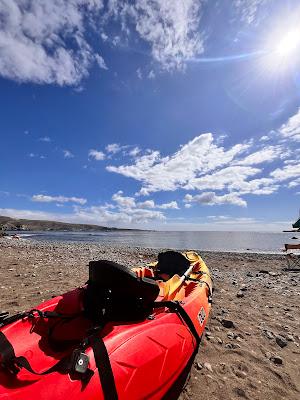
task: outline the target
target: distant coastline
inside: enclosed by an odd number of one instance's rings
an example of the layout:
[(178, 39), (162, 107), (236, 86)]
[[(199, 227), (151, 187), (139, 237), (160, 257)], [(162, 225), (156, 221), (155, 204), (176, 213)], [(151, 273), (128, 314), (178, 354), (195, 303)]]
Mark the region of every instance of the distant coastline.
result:
[(107, 232), (116, 231), (141, 231), (138, 229), (126, 229), (111, 227), (102, 226), (90, 224), (78, 224), (62, 222), (55, 221), (39, 220), (20, 219), (16, 219), (4, 216), (0, 216), (0, 232), (11, 231), (47, 231), (70, 232), (96, 232), (103, 231)]

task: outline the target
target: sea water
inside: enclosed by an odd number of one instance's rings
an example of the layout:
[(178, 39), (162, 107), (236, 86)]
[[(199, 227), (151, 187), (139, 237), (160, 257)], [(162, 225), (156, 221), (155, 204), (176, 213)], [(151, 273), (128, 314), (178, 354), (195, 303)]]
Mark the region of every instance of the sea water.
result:
[[(28, 232), (18, 233), (21, 237), (45, 241), (93, 242), (93, 243), (131, 246), (155, 248), (174, 249), (193, 249), (205, 251), (255, 252), (262, 253), (281, 253), (285, 243), (300, 243), (300, 233), (262, 232), (225, 232), (199, 231), (197, 232), (185, 231), (172, 232), (168, 231), (116, 231), (104, 232)], [(295, 235), (299, 240), (292, 239)]]

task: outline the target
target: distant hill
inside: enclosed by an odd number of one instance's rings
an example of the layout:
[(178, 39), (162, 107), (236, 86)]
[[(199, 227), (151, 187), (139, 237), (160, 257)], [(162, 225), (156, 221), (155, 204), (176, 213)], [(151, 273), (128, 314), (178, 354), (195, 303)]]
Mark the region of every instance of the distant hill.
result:
[(0, 230), (9, 231), (7, 230), (20, 231), (106, 231), (125, 230), (129, 229), (124, 229), (112, 228), (103, 226), (88, 224), (77, 224), (61, 222), (54, 221), (38, 220), (16, 219), (4, 216), (0, 216)]

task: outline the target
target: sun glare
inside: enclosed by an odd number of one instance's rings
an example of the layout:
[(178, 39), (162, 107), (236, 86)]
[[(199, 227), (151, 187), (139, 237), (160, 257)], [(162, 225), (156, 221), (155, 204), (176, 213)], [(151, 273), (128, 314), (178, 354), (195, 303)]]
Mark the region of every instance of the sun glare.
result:
[(300, 31), (298, 30), (292, 30), (294, 31), (290, 31), (284, 35), (284, 37), (279, 41), (278, 45), (275, 50), (276, 54), (280, 57), (288, 57), (293, 56), (294, 53), (298, 50), (300, 42)]
[(300, 29), (294, 25), (293, 27), (284, 29), (282, 28), (276, 31), (270, 32), (262, 48), (262, 52), (263, 54), (259, 62), (261, 71), (262, 71), (270, 76), (287, 76), (288, 71), (292, 71), (299, 64), (300, 58)]

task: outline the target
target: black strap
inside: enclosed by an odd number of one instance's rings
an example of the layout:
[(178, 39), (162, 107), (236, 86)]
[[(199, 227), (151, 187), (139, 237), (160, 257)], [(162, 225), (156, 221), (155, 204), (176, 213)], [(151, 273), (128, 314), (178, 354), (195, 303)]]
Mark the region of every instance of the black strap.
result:
[(69, 371), (71, 368), (70, 361), (70, 357), (65, 357), (57, 362), (57, 363), (47, 370), (41, 373), (37, 373), (37, 372), (33, 370), (28, 360), (24, 356), (16, 357), (14, 349), (12, 345), (3, 332), (0, 332), (0, 350), (1, 364), (5, 369), (14, 374), (17, 374), (21, 368), (23, 368), (35, 375), (46, 375), (56, 371), (63, 371), (61, 370)]
[(19, 372), (19, 369), (14, 363), (10, 362), (16, 358), (13, 346), (12, 345), (7, 338), (3, 333), (4, 332), (0, 332), (0, 351), (1, 349), (0, 356), (0, 362), (1, 366), (9, 370), (9, 372), (15, 374)]
[(179, 301), (162, 301), (158, 302), (154, 302), (153, 307), (155, 308), (166, 307), (175, 312), (178, 313), (185, 323), (196, 340), (197, 348), (200, 343), (201, 339), (198, 334), (193, 322), (188, 314), (182, 306)]
[[(14, 349), (12, 345), (3, 332), (0, 332), (1, 365), (7, 370), (16, 375), (22, 367), (34, 375), (46, 375), (56, 371), (69, 373), (72, 369), (71, 357), (67, 356), (60, 360), (54, 365), (46, 371), (39, 373), (33, 370), (28, 360), (24, 356), (16, 357)], [(113, 373), (108, 353), (102, 338), (97, 335), (94, 335), (89, 338), (88, 342), (91, 346), (93, 350), (96, 366), (97, 367), (105, 400), (118, 400), (118, 397)]]
[(90, 337), (89, 341), (92, 347), (94, 355), (96, 366), (98, 370), (100, 380), (104, 397), (105, 400), (118, 400), (118, 396), (113, 373), (108, 353), (106, 347), (102, 338), (98, 334)]
[(20, 356), (15, 358), (15, 362), (18, 367), (26, 369), (26, 370), (35, 375), (37, 375), (41, 376), (49, 374), (53, 372), (70, 372), (71, 367), (70, 362), (70, 357), (65, 357), (58, 361), (57, 363), (47, 370), (43, 372), (39, 373), (33, 370), (29, 362), (24, 356)]
[(23, 312), (24, 313), (19, 313), (15, 315), (9, 316), (9, 313), (7, 312), (2, 312), (0, 315), (0, 328), (4, 326), (19, 320), (25, 317), (27, 314)]

